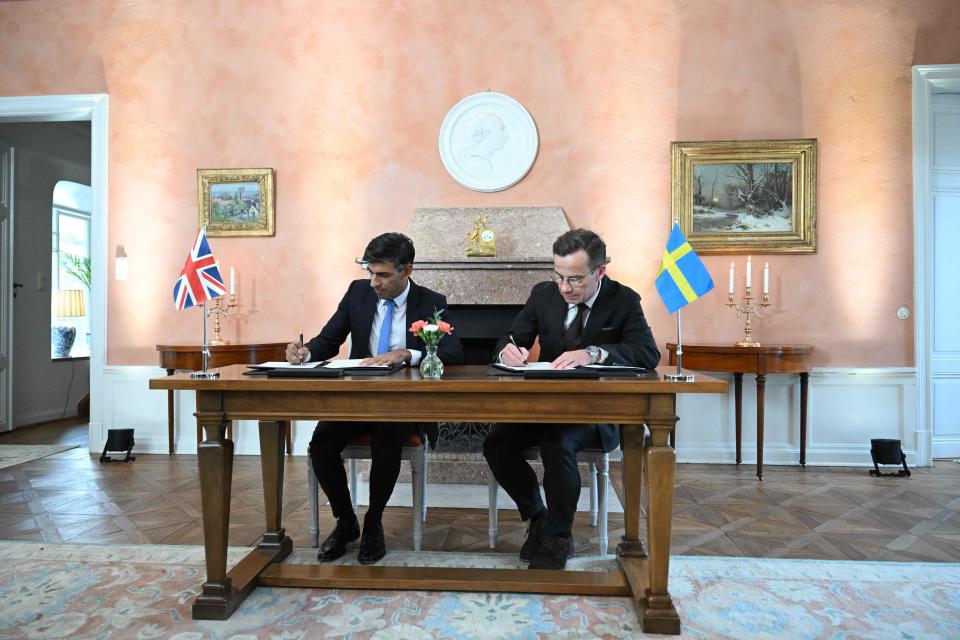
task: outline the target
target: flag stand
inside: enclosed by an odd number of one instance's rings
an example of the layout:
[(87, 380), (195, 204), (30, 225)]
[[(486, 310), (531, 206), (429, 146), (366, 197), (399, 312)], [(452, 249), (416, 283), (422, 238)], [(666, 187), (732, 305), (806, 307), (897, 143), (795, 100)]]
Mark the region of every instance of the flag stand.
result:
[(678, 309), (677, 312), (677, 366), (675, 374), (664, 374), (664, 379), (669, 381), (686, 382), (691, 382), (695, 381), (695, 376), (682, 373), (682, 349), (681, 326), (681, 313), (682, 309)]
[(191, 379), (208, 379), (217, 378), (221, 375), (218, 370), (208, 371), (208, 360), (210, 354), (207, 337), (207, 304), (205, 300), (203, 303), (203, 338), (202, 361), (202, 371), (195, 371), (191, 373)]

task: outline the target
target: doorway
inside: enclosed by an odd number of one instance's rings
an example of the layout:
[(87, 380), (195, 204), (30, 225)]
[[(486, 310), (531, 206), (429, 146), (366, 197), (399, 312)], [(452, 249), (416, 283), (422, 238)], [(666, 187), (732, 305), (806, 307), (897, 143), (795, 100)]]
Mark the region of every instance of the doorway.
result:
[[(89, 174), (92, 197), (92, 210), (96, 213), (91, 217), (90, 238), (92, 279), (89, 292), (90, 352), (89, 360), (90, 408), (89, 440), (92, 446), (103, 440), (102, 409), (101, 404), (103, 371), (105, 363), (106, 327), (107, 211), (107, 140), (108, 96), (100, 94), (87, 95), (11, 97), (0, 97), (0, 124), (19, 123), (59, 123), (88, 122), (90, 139)], [(0, 290), (0, 316), (7, 322), (13, 315), (13, 287), (8, 291)], [(7, 234), (0, 245), (0, 264), (6, 265), (14, 250), (12, 234)], [(18, 377), (16, 358), (7, 359), (7, 373), (12, 380)], [(10, 413), (10, 396), (7, 388), (6, 402), (0, 401), (0, 408)], [(24, 282), (25, 287), (29, 284), (36, 288), (50, 285), (36, 280), (31, 283)], [(16, 225), (16, 210), (13, 211), (12, 227)], [(0, 394), (5, 393), (4, 385), (0, 385)]]
[(913, 95), (915, 250), (915, 342), (919, 387), (919, 411), (921, 464), (929, 464), (936, 458), (960, 458), (960, 325), (956, 320), (960, 312), (960, 291), (956, 286), (956, 273), (960, 272), (960, 254), (956, 250), (956, 242), (960, 234), (960, 65), (914, 66), (913, 77)]

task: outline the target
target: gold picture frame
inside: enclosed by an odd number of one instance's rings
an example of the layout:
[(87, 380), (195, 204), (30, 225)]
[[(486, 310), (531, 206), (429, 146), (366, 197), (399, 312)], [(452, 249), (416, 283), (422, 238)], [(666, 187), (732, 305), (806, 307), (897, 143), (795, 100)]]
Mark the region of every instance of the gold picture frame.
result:
[(271, 236), (275, 234), (274, 183), (274, 171), (269, 168), (247, 169), (197, 169), (199, 224), (207, 226), (207, 237)]
[(817, 139), (779, 140), (676, 142), (671, 143), (672, 169), (672, 213), (692, 247), (700, 254), (751, 253), (816, 253), (816, 205)]

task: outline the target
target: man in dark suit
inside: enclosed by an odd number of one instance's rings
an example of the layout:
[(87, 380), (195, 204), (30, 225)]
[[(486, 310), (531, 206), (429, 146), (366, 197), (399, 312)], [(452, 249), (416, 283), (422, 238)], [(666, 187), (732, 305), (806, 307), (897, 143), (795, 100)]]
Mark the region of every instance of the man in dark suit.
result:
[[(502, 363), (519, 367), (527, 362), (529, 348), (538, 337), (540, 348), (539, 360), (557, 369), (601, 363), (653, 368), (659, 363), (660, 354), (642, 310), (638, 293), (606, 276), (606, 245), (592, 230), (576, 229), (561, 235), (553, 244), (555, 280), (535, 285), (525, 305), (512, 324), (509, 333), (501, 339), (496, 349)], [(484, 455), (498, 482), (517, 503), (522, 519), (530, 524), (519, 556), (533, 569), (562, 569), (573, 552), (572, 526), (580, 491), (580, 480), (575, 454), (584, 448), (600, 446), (609, 453), (619, 445), (619, 424), (496, 424), (484, 442)], [(544, 507), (534, 471), (522, 455), (523, 449), (539, 445), (544, 469)]]
[[(303, 345), (292, 343), (287, 346), (286, 357), (289, 362), (306, 362), (327, 359), (336, 355), (349, 333), (352, 342), (350, 357), (363, 359), (363, 364), (417, 364), (426, 349), (422, 339), (407, 330), (412, 322), (433, 317), (435, 311), (446, 309), (446, 297), (420, 286), (410, 280), (415, 254), (413, 242), (401, 233), (386, 233), (371, 240), (362, 255), (371, 279), (353, 280), (334, 314), (318, 335)], [(359, 523), (353, 510), (341, 454), (344, 448), (360, 436), (371, 434), (370, 505), (365, 515), (358, 560), (365, 564), (376, 562), (386, 554), (381, 518), (387, 502), (393, 490), (400, 470), (402, 445), (411, 435), (431, 426), (372, 422), (320, 422), (316, 428), (309, 446), (309, 454), (316, 477), (328, 499), (338, 524), (319, 548), (318, 560), (330, 561), (344, 555), (347, 544), (360, 537)], [(445, 364), (459, 364), (465, 359), (459, 338), (454, 333), (439, 340), (438, 355)]]

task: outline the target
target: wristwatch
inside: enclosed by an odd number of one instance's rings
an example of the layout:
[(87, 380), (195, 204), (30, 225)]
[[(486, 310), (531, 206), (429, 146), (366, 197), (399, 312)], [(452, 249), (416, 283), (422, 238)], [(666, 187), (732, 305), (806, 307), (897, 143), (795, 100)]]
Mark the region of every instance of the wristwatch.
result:
[(602, 355), (601, 349), (599, 347), (592, 345), (585, 347), (585, 350), (590, 357), (590, 364), (595, 364), (599, 363)]

